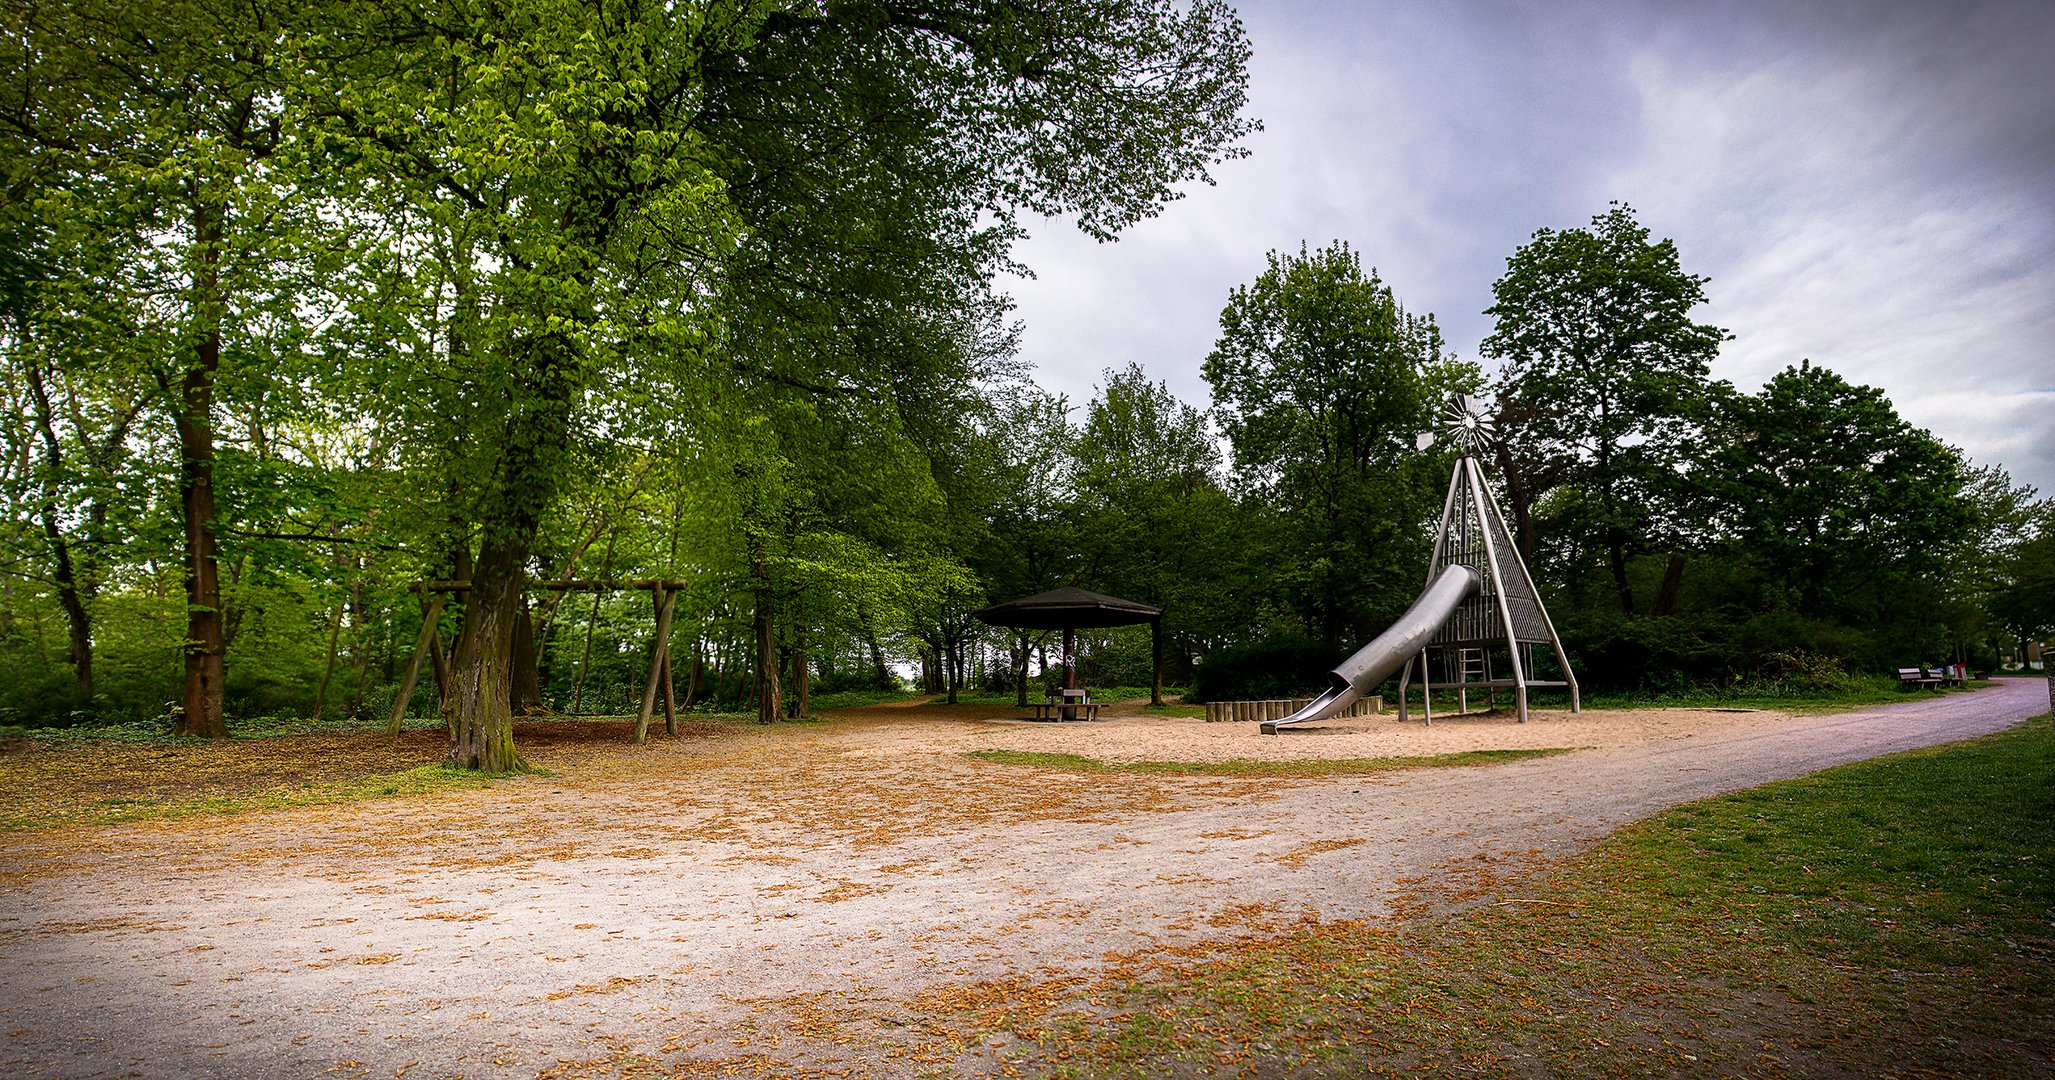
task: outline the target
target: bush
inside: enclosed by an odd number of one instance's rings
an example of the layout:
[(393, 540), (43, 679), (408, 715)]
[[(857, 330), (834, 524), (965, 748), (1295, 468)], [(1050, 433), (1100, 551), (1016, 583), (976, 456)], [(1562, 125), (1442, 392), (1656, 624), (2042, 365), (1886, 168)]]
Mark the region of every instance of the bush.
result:
[(1216, 650), (1197, 665), (1187, 703), (1232, 700), (1267, 700), (1316, 694), (1328, 686), (1328, 676), (1342, 657), (1316, 639), (1297, 634), (1275, 634), (1249, 644)]

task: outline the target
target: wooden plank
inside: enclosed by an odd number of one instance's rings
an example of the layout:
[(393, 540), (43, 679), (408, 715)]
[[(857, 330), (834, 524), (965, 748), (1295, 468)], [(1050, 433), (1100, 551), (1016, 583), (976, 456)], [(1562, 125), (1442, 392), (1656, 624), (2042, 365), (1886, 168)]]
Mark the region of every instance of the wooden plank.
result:
[(423, 616), (423, 626), (388, 722), (388, 733), (397, 734), (402, 730), (403, 718), (417, 684), (424, 656), (436, 641), (437, 626), (446, 597), (439, 593), (433, 596)]
[[(529, 591), (605, 591), (674, 590), (683, 589), (689, 583), (679, 579), (561, 579), (529, 582), (523, 587)], [(466, 592), (473, 586), (469, 580), (453, 579), (412, 583), (409, 587), (411, 592)]]

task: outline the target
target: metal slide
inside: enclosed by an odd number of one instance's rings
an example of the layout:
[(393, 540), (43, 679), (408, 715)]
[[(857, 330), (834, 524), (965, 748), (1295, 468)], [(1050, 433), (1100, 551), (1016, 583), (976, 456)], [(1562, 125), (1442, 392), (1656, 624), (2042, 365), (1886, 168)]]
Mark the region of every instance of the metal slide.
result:
[(1275, 735), (1280, 727), (1326, 719), (1346, 708), (1387, 679), (1420, 652), (1468, 596), (1479, 588), (1480, 577), (1472, 567), (1451, 563), (1434, 579), (1405, 613), (1394, 624), (1332, 671), (1332, 686), (1305, 707), (1281, 719), (1261, 722), (1261, 733)]

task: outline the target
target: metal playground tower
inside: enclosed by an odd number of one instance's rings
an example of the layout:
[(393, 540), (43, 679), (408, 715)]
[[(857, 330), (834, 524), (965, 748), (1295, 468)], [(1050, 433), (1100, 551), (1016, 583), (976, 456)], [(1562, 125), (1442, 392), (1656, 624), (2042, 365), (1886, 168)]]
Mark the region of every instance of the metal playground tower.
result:
[[(1435, 540), (1427, 584), (1414, 604), (1383, 632), (1332, 671), (1328, 689), (1288, 717), (1261, 722), (1262, 733), (1276, 735), (1281, 727), (1321, 720), (1340, 713), (1394, 674), (1399, 674), (1399, 720), (1407, 719), (1406, 695), (1417, 659), (1427, 722), (1432, 723), (1432, 691), (1455, 690), (1461, 710), (1467, 710), (1469, 691), (1512, 689), (1520, 722), (1527, 721), (1529, 688), (1563, 686), (1569, 690), (1572, 710), (1582, 712), (1579, 690), (1557, 634), (1506, 526), (1476, 458), (1493, 434), (1480, 401), (1459, 396), (1444, 417), (1443, 430), (1462, 452), (1455, 466)], [(1535, 645), (1549, 644), (1562, 680), (1536, 679)], [(1435, 439), (1434, 433), (1422, 433), (1417, 446), (1424, 451)]]
[[(1452, 565), (1468, 566), (1476, 575), (1479, 587), (1463, 599), (1417, 655), (1426, 721), (1431, 724), (1433, 690), (1455, 690), (1460, 711), (1467, 711), (1469, 691), (1481, 689), (1494, 698), (1497, 690), (1512, 689), (1519, 721), (1527, 721), (1529, 687), (1568, 687), (1572, 712), (1581, 712), (1581, 694), (1557, 633), (1507, 527), (1476, 456), (1493, 440), (1492, 426), (1479, 399), (1459, 396), (1445, 414), (1441, 432), (1463, 452), (1453, 470), (1437, 532), (1428, 577), (1430, 583)], [(1548, 644), (1562, 679), (1536, 679), (1535, 645)], [(1417, 666), (1410, 658), (1400, 672), (1398, 695), (1400, 721), (1408, 717), (1407, 693)], [(1418, 443), (1423, 450), (1432, 443), (1433, 435), (1425, 432)]]

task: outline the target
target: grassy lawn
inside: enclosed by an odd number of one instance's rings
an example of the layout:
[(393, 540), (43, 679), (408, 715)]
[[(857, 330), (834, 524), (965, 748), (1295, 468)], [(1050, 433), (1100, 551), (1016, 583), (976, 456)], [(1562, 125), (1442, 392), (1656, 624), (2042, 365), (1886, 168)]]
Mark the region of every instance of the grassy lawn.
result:
[[(1997, 685), (1989, 681), (1972, 681), (1966, 687), (1952, 686), (1936, 690), (1905, 690), (1895, 680), (1877, 677), (1854, 677), (1841, 687), (1771, 690), (1760, 687), (1692, 688), (1661, 692), (1586, 693), (1582, 698), (1583, 706), (1590, 709), (1685, 708), (1747, 708), (1809, 714), (1842, 711), (1947, 694), (1959, 694)], [(1531, 696), (1533, 708), (1569, 708), (1567, 693), (1544, 689)]]
[(1272, 760), (1234, 759), (1216, 762), (1135, 761), (1109, 762), (1075, 754), (1006, 750), (970, 751), (966, 756), (993, 763), (1099, 773), (1134, 773), (1167, 775), (1255, 777), (1308, 777), (1359, 774), (1410, 768), (1484, 765), (1568, 753), (1572, 748), (1471, 750), (1437, 755), (1344, 759)]
[(1489, 883), (1496, 900), (1458, 914), (1386, 927), (1321, 923), (1198, 958), (1141, 961), (1125, 976), (1038, 1018), (1015, 1066), (1031, 1074), (1316, 1076), (1427, 1072), (1496, 1075), (2055, 1075), (2055, 739), (2045, 718), (1992, 737), (1866, 762), (1684, 807), (1627, 830), (1551, 878)]

